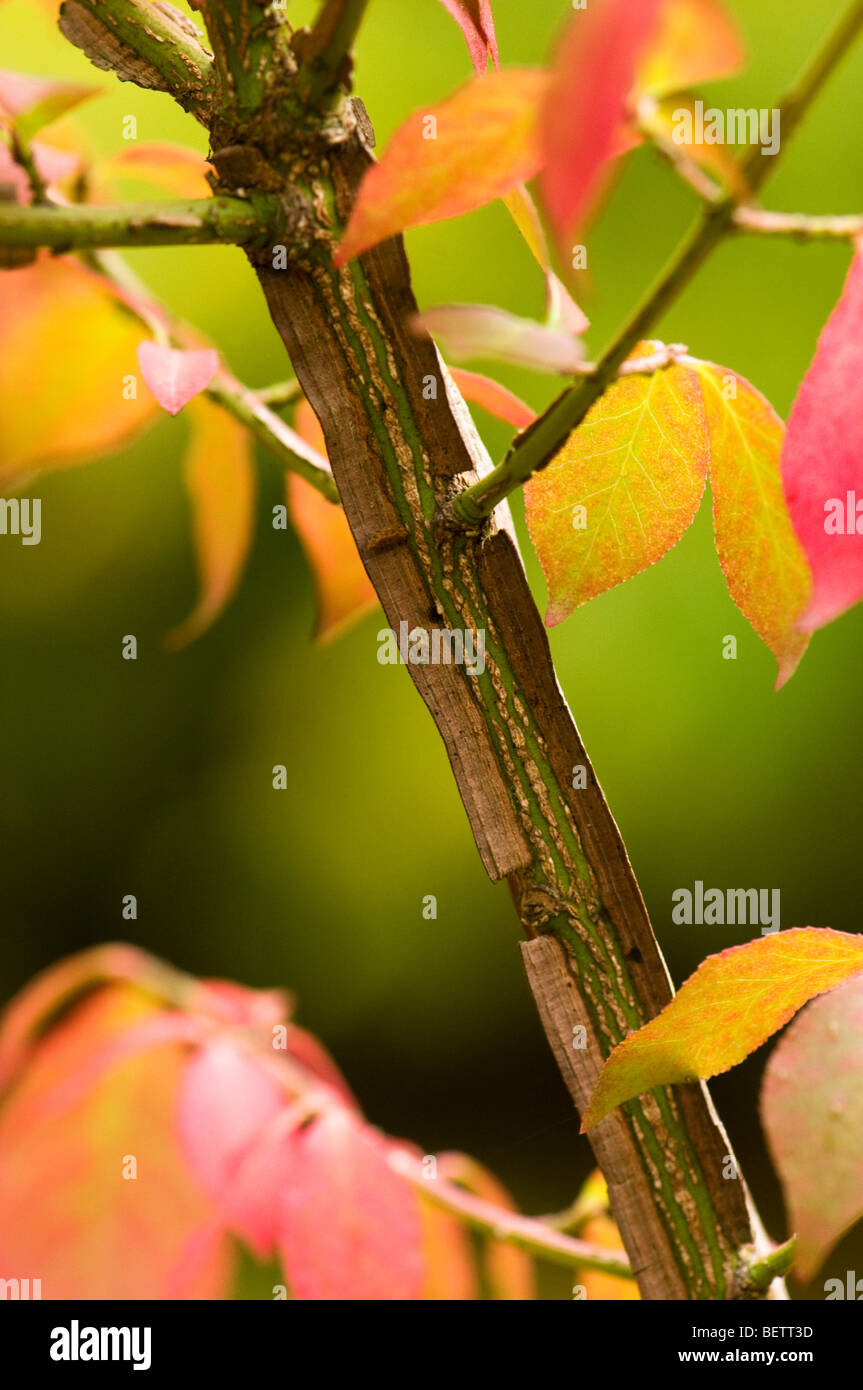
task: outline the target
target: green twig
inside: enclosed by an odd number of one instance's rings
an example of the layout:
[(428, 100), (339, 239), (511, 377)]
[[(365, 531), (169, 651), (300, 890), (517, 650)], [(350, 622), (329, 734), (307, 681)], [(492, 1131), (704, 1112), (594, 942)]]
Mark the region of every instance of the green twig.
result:
[[(305, 478), (329, 503), (339, 503), (338, 492), (328, 464), (272, 411), (260, 393), (253, 392), (228, 373), (222, 371), (204, 393), (252, 433), (253, 437), (287, 470)], [(155, 340), (166, 346), (191, 347), (198, 345), (199, 339), (193, 331), (173, 317), (119, 254), (111, 251), (88, 251), (81, 254), (81, 259), (115, 285), (123, 293), (117, 303), (145, 325)], [(288, 387), (296, 386), (295, 400), (301, 392), (297, 383), (286, 382), (269, 392), (282, 391), (282, 403), (288, 403)]]
[(337, 486), (328, 467), (324, 467), (320, 456), (309, 446), (272, 411), (263, 405), (255, 393), (227, 375), (221, 375), (214, 380), (206, 394), (213, 400), (224, 407), (290, 471), (305, 479), (329, 502), (335, 504), (340, 501)]
[(572, 1269), (591, 1269), (622, 1278), (633, 1278), (628, 1258), (623, 1251), (613, 1251), (575, 1238), (548, 1226), (539, 1218), (527, 1217), (479, 1198), (452, 1182), (439, 1178), (432, 1180), (424, 1178), (414, 1165), (402, 1164), (402, 1155), (395, 1154), (392, 1163), (431, 1204), (455, 1216), (463, 1225), (485, 1236), (507, 1243), (537, 1258)]
[(269, 221), (247, 200), (228, 197), (215, 197), (197, 200), (147, 202), (102, 206), (77, 203), (71, 206), (0, 204), (0, 246), (49, 248), (59, 253), (96, 247), (157, 247), (217, 243), (244, 245), (267, 237), (271, 229)]
[(289, 379), (255, 391), (255, 395), (261, 403), (273, 409), (277, 409), (295, 403), (303, 393), (299, 383), (296, 379)]
[(368, 0), (327, 0), (302, 49), (303, 67), (300, 75), (299, 94), (304, 101), (314, 104), (341, 83), (345, 68), (368, 4)]
[[(740, 195), (731, 195), (704, 208), (695, 226), (648, 295), (601, 358), (595, 374), (567, 389), (536, 422), (519, 435), (501, 464), (454, 499), (452, 509), (455, 520), (466, 528), (480, 526), (499, 502), (551, 461), (616, 375), (621, 364), (660, 319), (723, 238), (734, 229)], [(779, 105), (783, 147), (863, 24), (863, 0), (854, 0), (849, 9)], [(760, 145), (752, 145), (739, 164), (741, 176), (751, 193), (755, 193), (777, 165), (777, 158), (764, 155)]]

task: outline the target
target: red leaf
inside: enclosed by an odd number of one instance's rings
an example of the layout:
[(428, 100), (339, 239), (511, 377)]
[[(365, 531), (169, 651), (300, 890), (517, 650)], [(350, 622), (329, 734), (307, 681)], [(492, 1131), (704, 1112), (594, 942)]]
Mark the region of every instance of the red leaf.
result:
[(782, 457), (782, 478), (792, 521), (813, 573), (813, 598), (799, 625), (802, 631), (812, 631), (832, 621), (863, 597), (863, 249), (858, 248), (841, 297), (819, 340), (815, 358), (803, 382), (791, 412)]
[(424, 1278), (419, 1200), (406, 1180), (393, 1170), (387, 1158), (392, 1145), (345, 1110), (333, 1109), (294, 1135), (290, 1179), (285, 1188), (280, 1243), (288, 1278), (298, 1300), (414, 1300), (421, 1296)]
[(525, 428), (537, 418), (535, 412), (510, 391), (495, 381), (481, 374), (463, 369), (452, 368), (450, 374), (465, 400), (481, 407), (489, 413), (520, 430)]
[(490, 0), (440, 0), (459, 25), (465, 37), (471, 58), (477, 73), (482, 74), (486, 69), (489, 54), (496, 68), (499, 67), (499, 54)]
[(138, 358), (145, 381), (160, 405), (171, 415), (175, 415), (192, 399), (209, 384), (219, 365), (218, 353), (211, 349), (181, 350), (150, 341), (144, 341), (138, 347)]
[(620, 129), (627, 115), (627, 102), (644, 48), (656, 29), (662, 0), (592, 0), (587, 10), (575, 12), (564, 33), (541, 118), (545, 165), (540, 182), (544, 203), (566, 261), (572, 235), (596, 198), (607, 163), (620, 150)]
[(548, 86), (548, 75), (539, 69), (506, 69), (469, 82), (439, 107), (416, 111), (394, 135), (379, 163), (370, 169), (363, 180), (345, 235), (334, 262), (340, 265), (406, 228), (460, 215), (496, 199), (535, 175), (542, 161), (537, 125), (540, 104)]

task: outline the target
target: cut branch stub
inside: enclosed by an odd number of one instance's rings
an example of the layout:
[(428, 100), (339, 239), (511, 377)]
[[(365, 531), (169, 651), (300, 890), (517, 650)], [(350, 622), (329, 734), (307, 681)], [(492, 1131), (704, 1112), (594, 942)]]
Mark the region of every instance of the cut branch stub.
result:
[(121, 80), (132, 82), (141, 87), (170, 93), (181, 106), (202, 118), (208, 107), (214, 86), (212, 56), (200, 41), (199, 32), (187, 17), (165, 0), (123, 0), (122, 4), (103, 0), (65, 0), (60, 9), (59, 28), (66, 38), (83, 52), (97, 68), (114, 72)]

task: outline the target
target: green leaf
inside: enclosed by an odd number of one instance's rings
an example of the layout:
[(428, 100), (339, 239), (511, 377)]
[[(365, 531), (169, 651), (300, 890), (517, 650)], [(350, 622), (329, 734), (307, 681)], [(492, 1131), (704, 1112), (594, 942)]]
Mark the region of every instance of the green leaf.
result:
[(832, 1246), (863, 1214), (863, 975), (859, 975), (807, 1007), (793, 1023), (774, 1050), (766, 1068), (760, 1103), (762, 1120), (775, 1165), (782, 1180), (790, 1223), (798, 1236), (797, 1270), (802, 1278), (811, 1278)]
[(863, 937), (821, 928), (799, 928), (756, 939), (707, 958), (661, 1013), (618, 1045), (606, 1062), (581, 1125), (583, 1132), (596, 1124), (616, 1106), (657, 1086), (705, 1079), (734, 1067), (785, 1024), (803, 1004), (863, 969)]
[(808, 637), (796, 631), (797, 622), (807, 605), (811, 588), (809, 567), (791, 524), (782, 489), (779, 465), (785, 426), (768, 401), (746, 379), (711, 363), (698, 364), (710, 440), (710, 469), (715, 537), (719, 559), (733, 601), (778, 659), (777, 689), (793, 674), (808, 645)]
[[(689, 367), (674, 365), (648, 375), (634, 374), (614, 381), (552, 462), (525, 485), (527, 524), (549, 587), (548, 627), (558, 624), (585, 602), (649, 567), (675, 545), (692, 522), (704, 491), (708, 464), (708, 444), (703, 400), (698, 374)], [(647, 357), (658, 345), (644, 342), (633, 357)]]

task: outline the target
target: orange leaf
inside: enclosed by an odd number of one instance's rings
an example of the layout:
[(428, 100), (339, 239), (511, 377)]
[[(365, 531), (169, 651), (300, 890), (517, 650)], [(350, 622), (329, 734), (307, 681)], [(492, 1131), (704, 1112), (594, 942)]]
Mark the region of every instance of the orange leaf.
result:
[[(662, 557), (679, 540), (695, 516), (705, 485), (709, 452), (699, 378), (693, 370), (675, 365), (651, 374), (630, 375), (613, 382), (548, 467), (533, 477), (525, 488), (527, 524), (550, 590), (546, 625), (555, 626), (590, 599), (638, 573)], [(641, 344), (634, 356), (645, 357), (656, 344)]]
[[(578, 1272), (578, 1281), (584, 1288), (586, 1298), (590, 1301), (636, 1301), (641, 1299), (636, 1280), (608, 1274), (600, 1270), (585, 1269)], [(624, 1246), (616, 1223), (607, 1215), (596, 1215), (585, 1222), (579, 1233), (579, 1238), (611, 1252), (624, 1251)]]
[(0, 1110), (0, 1269), (4, 1277), (40, 1278), (44, 1299), (108, 1299), (221, 1298), (229, 1296), (228, 1248), (224, 1241), (201, 1247), (198, 1238), (211, 1219), (211, 1207), (186, 1171), (173, 1130), (173, 1112), (184, 1051), (168, 1046), (122, 1063), (70, 1111), (47, 1118), (43, 1101), (102, 1046), (157, 1010), (135, 989), (117, 984), (98, 990), (53, 1028), (40, 1044), (26, 1072)]
[(205, 176), (210, 167), (202, 156), (188, 148), (163, 142), (149, 142), (129, 146), (94, 165), (91, 178), (92, 196), (96, 199), (109, 196), (111, 185), (117, 181), (129, 179), (152, 185), (179, 198), (202, 198), (211, 195), (212, 190)]
[(461, 215), (496, 199), (533, 176), (542, 164), (537, 128), (539, 108), (548, 85), (548, 75), (539, 69), (513, 68), (490, 73), (467, 84), (440, 106), (415, 112), (392, 138), (381, 160), (366, 174), (335, 262), (340, 266), (373, 246), (407, 228)]
[[(342, 509), (329, 503), (312, 486), (296, 475), (288, 473), (286, 478), (287, 498), (291, 518), (314, 576), (319, 606), (315, 632), (317, 637), (327, 641), (376, 605), (377, 597), (360, 559), (354, 540)], [(296, 428), (299, 435), (320, 454), (326, 455), (322, 431), (309, 404), (303, 400), (297, 409)]]
[(695, 87), (701, 83), (732, 75), (742, 66), (745, 56), (741, 38), (736, 25), (719, 0), (665, 0), (657, 35), (643, 59), (636, 80), (636, 91), (657, 97)]
[(618, 1044), (607, 1061), (582, 1122), (582, 1131), (588, 1130), (618, 1105), (657, 1086), (708, 1078), (734, 1067), (788, 1021), (803, 1004), (863, 969), (863, 937), (821, 928), (795, 928), (759, 938), (708, 957), (659, 1015)]
[(33, 265), (3, 273), (3, 293), (0, 297), (0, 398), (16, 407), (4, 411), (0, 425), (0, 484), (7, 484), (34, 469), (68, 466), (118, 449), (154, 419), (158, 409), (148, 392), (137, 393), (138, 366), (135, 353), (145, 331), (118, 305), (110, 289), (100, 277), (68, 259), (41, 259)]
[(423, 1257), (425, 1268), (425, 1282), (422, 1296), (425, 1301), (468, 1301), (476, 1298), (478, 1282), (470, 1237), (465, 1228), (455, 1217), (424, 1200), (420, 1191), (419, 1211), (421, 1220)]
[(784, 498), (780, 473), (780, 458), (785, 430), (782, 422), (767, 400), (746, 380), (710, 363), (697, 367), (703, 391), (710, 442), (710, 473), (717, 552), (733, 600), (778, 659), (777, 688), (790, 678), (806, 650), (810, 638), (797, 632), (796, 624), (810, 597), (811, 577), (803, 550), (794, 532)]
[(495, 381), (481, 374), (464, 369), (450, 368), (450, 375), (466, 401), (481, 407), (494, 416), (510, 424), (518, 430), (524, 429), (536, 419), (535, 412), (510, 391)]
[[(530, 1301), (536, 1297), (534, 1267), (530, 1256), (505, 1241), (486, 1240), (484, 1248), (486, 1272), (492, 1295), (495, 1299), (505, 1301)], [(438, 1156), (438, 1171), (441, 1177), (461, 1185), (476, 1196), (507, 1211), (516, 1211), (517, 1207), (507, 1189), (479, 1162), (462, 1153), (443, 1153)]]
[(192, 505), (200, 588), (199, 602), (192, 614), (166, 637), (166, 644), (172, 651), (193, 641), (215, 621), (237, 589), (250, 547), (254, 522), (256, 484), (252, 443), (245, 428), (209, 399), (198, 396), (187, 406), (193, 430), (186, 461), (186, 482)]

